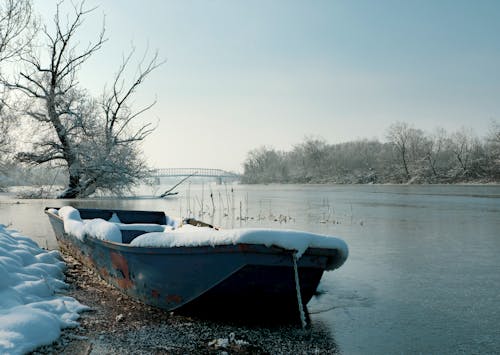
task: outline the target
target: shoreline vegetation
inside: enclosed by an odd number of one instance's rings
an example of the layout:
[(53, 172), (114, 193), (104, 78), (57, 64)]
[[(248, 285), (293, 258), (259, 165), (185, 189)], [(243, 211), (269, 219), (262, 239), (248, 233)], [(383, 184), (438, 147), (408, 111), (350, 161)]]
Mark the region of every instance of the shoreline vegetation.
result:
[(464, 129), (450, 134), (443, 129), (438, 129), (433, 133), (428, 133), (404, 123), (399, 122), (391, 125), (387, 131), (387, 142), (365, 139), (337, 144), (329, 144), (324, 139), (307, 138), (287, 152), (264, 146), (249, 152), (244, 164), (244, 171), (241, 182), (247, 184), (267, 184), (272, 183), (295, 184), (425, 184), (500, 183), (500, 124), (493, 121), (490, 134), (481, 140), (475, 136), (472, 131)]

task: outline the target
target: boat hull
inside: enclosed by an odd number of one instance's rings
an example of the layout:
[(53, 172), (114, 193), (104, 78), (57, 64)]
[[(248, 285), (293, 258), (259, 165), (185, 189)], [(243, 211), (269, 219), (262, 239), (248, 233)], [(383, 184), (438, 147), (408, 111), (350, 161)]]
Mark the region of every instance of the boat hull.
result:
[[(147, 304), (169, 310), (184, 310), (199, 313), (244, 313), (251, 314), (267, 312), (284, 314), (297, 311), (297, 297), (292, 252), (276, 247), (267, 247), (262, 245), (244, 244), (210, 247), (190, 247), (168, 248), (137, 247), (86, 237), (83, 241), (65, 233), (62, 219), (54, 214), (46, 211), (61, 249), (96, 271), (100, 277), (126, 294)], [(338, 252), (334, 250), (308, 249), (298, 262), (299, 281), (303, 305), (307, 304), (314, 294), (324, 271)]]

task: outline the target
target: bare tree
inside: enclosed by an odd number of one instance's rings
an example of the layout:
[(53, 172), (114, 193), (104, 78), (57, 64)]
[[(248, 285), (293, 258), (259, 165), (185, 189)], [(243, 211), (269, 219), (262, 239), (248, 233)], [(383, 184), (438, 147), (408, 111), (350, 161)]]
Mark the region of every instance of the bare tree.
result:
[(9, 60), (17, 58), (21, 54), (28, 50), (33, 39), (36, 28), (33, 13), (32, 0), (3, 0), (0, 4), (0, 63)]
[(443, 128), (438, 128), (429, 136), (428, 136), (424, 145), (424, 158), (427, 162), (433, 178), (438, 179), (442, 174), (440, 165), (443, 165), (446, 148), (449, 139), (446, 132)]
[(328, 174), (327, 171), (329, 167), (326, 163), (328, 158), (327, 145), (326, 141), (322, 138), (306, 137), (303, 143), (295, 146), (293, 150), (295, 156), (299, 164), (299, 173), (300, 179), (306, 182), (323, 179)]
[[(36, 28), (36, 24), (34, 20), (31, 0), (3, 0), (0, 4), (0, 78), (2, 78), (4, 64), (11, 62), (18, 58), (20, 54), (24, 53), (28, 50), (33, 39)], [(7, 165), (7, 158), (11, 152), (11, 135), (11, 125), (14, 118), (7, 102), (7, 98), (1, 79), (0, 82), (0, 172), (5, 171), (4, 167)]]
[(409, 168), (409, 147), (410, 133), (411, 127), (406, 123), (402, 122), (398, 122), (391, 125), (388, 130), (387, 135), (388, 140), (393, 144), (397, 152), (403, 168), (406, 179), (408, 180), (411, 178)]
[[(249, 183), (290, 182), (294, 183), (323, 182), (346, 183), (380, 183), (409, 181), (417, 183), (430, 182), (498, 181), (500, 177), (500, 125), (493, 122), (491, 131), (484, 144), (465, 129), (451, 136), (443, 129), (438, 129), (432, 134), (425, 134), (422, 130), (413, 128), (406, 124), (397, 123), (392, 125), (388, 135), (390, 142), (384, 143), (377, 141), (361, 140), (331, 145), (322, 140), (306, 139), (303, 143), (295, 145), (291, 151), (276, 151), (271, 148), (262, 148), (250, 151), (244, 164), (243, 181)], [(398, 170), (394, 168), (394, 153), (396, 153)], [(462, 159), (463, 167), (459, 162), (457, 155)], [(410, 179), (405, 173), (406, 166)]]
[(260, 147), (249, 152), (244, 163), (245, 174), (243, 180), (247, 183), (262, 183), (287, 182), (288, 177), (287, 168), (284, 161), (284, 154), (272, 148), (266, 147)]
[(491, 122), (491, 127), (486, 142), (486, 148), (488, 153), (489, 167), (490, 174), (499, 179), (500, 177), (500, 123), (496, 121)]
[(163, 63), (158, 60), (158, 53), (156, 52), (149, 61), (142, 60), (139, 66), (136, 76), (128, 86), (125, 83), (124, 73), (135, 51), (133, 48), (127, 57), (123, 61), (116, 74), (111, 90), (105, 90), (100, 103), (104, 115), (105, 121), (104, 127), (106, 142), (106, 148), (109, 149), (115, 145), (123, 145), (143, 141), (154, 129), (150, 122), (143, 125), (133, 133), (128, 132), (129, 126), (132, 121), (140, 115), (151, 108), (157, 102), (154, 102), (136, 111), (132, 111), (128, 103), (131, 98), (137, 89), (150, 73)]
[(4, 107), (0, 104), (0, 173), (3, 173), (5, 171), (6, 157), (10, 151), (9, 149), (10, 145), (9, 127), (8, 126), (10, 122), (3, 111), (4, 111)]
[(500, 145), (500, 123), (496, 121), (492, 123), (491, 133), (492, 137), (492, 139), (495, 143)]
[(492, 121), (491, 124), (489, 133), (487, 137), (487, 143), (492, 144), (495, 151), (498, 155), (497, 158), (500, 158), (500, 123), (496, 121)]
[(35, 164), (57, 161), (65, 163), (68, 173), (68, 184), (66, 190), (58, 197), (69, 198), (87, 195), (99, 188), (118, 190), (136, 181), (144, 167), (137, 146), (152, 130), (150, 124), (144, 124), (134, 131), (130, 123), (153, 105), (133, 112), (128, 103), (137, 89), (148, 75), (161, 64), (156, 53), (149, 61), (143, 59), (131, 84), (126, 84), (124, 74), (133, 52), (125, 58), (117, 73), (112, 89), (104, 94), (100, 102), (93, 99), (89, 93), (79, 87), (78, 72), (82, 65), (101, 48), (106, 40), (104, 25), (94, 41), (89, 43), (83, 48), (79, 47), (77, 35), (86, 17), (96, 9), (87, 9), (83, 0), (78, 4), (73, 4), (73, 14), (62, 20), (60, 13), (61, 2), (57, 5), (53, 31), (44, 26), (43, 34), (47, 56), (39, 55), (33, 51), (21, 56), (25, 67), (15, 80), (7, 82), (8, 87), (24, 94), (26, 101), (24, 112), (46, 129), (44, 136), (35, 143), (32, 151), (19, 153), (18, 158), (22, 161)]
[(474, 135), (472, 131), (463, 128), (452, 134), (449, 143), (449, 149), (453, 154), (458, 166), (458, 170), (456, 173), (457, 177), (466, 177), (476, 173), (472, 169), (472, 167), (476, 161), (480, 144), (478, 140)]

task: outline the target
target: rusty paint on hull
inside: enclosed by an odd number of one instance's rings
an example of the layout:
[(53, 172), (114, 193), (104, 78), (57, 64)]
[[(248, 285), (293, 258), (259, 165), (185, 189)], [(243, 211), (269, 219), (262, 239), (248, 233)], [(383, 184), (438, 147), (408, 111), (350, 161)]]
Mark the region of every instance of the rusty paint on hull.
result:
[(115, 279), (116, 283), (123, 289), (128, 289), (133, 287), (133, 283), (130, 278), (130, 274), (127, 259), (119, 253), (111, 251), (110, 253), (110, 257), (113, 268), (117, 275)]
[(181, 304), (182, 302), (182, 297), (178, 295), (168, 295), (165, 297), (165, 301), (168, 303)]

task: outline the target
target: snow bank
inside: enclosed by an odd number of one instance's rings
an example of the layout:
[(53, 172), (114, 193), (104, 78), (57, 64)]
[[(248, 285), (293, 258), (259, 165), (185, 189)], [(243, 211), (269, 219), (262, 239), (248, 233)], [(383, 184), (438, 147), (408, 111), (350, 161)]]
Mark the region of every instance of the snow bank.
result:
[(233, 245), (240, 243), (251, 244), (261, 244), (269, 247), (273, 245), (289, 250), (295, 250), (299, 259), (307, 248), (314, 248), (337, 249), (340, 253), (341, 259), (333, 265), (335, 268), (341, 266), (347, 258), (348, 254), (348, 248), (346, 243), (341, 239), (334, 237), (298, 231), (288, 230), (254, 229), (240, 229), (218, 230), (206, 227), (196, 227), (189, 225), (184, 225), (180, 228), (162, 233), (147, 233), (139, 236), (130, 243), (131, 246), (144, 247), (171, 247)]
[(65, 264), (61, 260), (58, 251), (45, 251), (29, 238), (22, 236), (17, 232), (6, 229), (4, 225), (0, 225), (0, 354), (21, 354), (31, 351), (40, 346), (52, 343), (59, 337), (62, 328), (77, 326), (78, 313), (89, 308), (70, 297), (55, 294), (67, 286), (63, 281)]
[(89, 235), (104, 240), (121, 243), (122, 239), (121, 231), (116, 224), (102, 219), (82, 220), (78, 210), (70, 206), (61, 207), (58, 212), (59, 216), (63, 219), (65, 232), (73, 235), (78, 239), (83, 240), (84, 236)]

